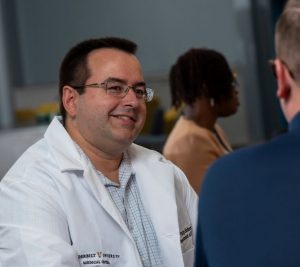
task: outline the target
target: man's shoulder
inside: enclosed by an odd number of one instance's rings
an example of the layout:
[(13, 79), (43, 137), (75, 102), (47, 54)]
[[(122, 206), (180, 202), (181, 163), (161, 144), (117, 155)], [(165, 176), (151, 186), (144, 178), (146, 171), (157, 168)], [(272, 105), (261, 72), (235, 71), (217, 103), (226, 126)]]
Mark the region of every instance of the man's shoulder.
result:
[(40, 170), (41, 174), (44, 171), (41, 171), (49, 168), (47, 166), (54, 164), (49, 156), (49, 151), (48, 146), (44, 139), (41, 139), (27, 149), (18, 159), (11, 167), (3, 178), (3, 180), (12, 182), (14, 181), (26, 179), (28, 181), (37, 177), (32, 173), (36, 173)]
[(133, 158), (137, 157), (150, 158), (148, 157), (153, 158), (153, 157), (159, 159), (164, 158), (164, 156), (159, 152), (155, 150), (150, 149), (140, 145), (134, 143), (129, 147), (128, 151), (132, 159)]
[(250, 147), (241, 148), (220, 158), (214, 162), (209, 171), (220, 172), (232, 173), (241, 171), (246, 170), (247, 167), (252, 168), (254, 163), (259, 163), (259, 158), (266, 158), (265, 154), (266, 155), (271, 154), (270, 148), (271, 144), (260, 144), (254, 145)]
[(292, 153), (290, 150), (291, 147), (297, 147), (295, 149), (300, 151), (298, 144), (300, 140), (299, 136), (295, 137), (294, 135), (287, 133), (273, 138), (270, 140), (253, 145), (241, 148), (221, 158), (220, 161), (223, 164), (236, 164), (238, 163), (251, 164), (252, 160), (256, 160), (257, 164), (261, 163), (265, 163), (265, 161), (269, 161), (269, 159), (278, 157), (283, 155), (279, 153), (276, 153), (280, 151), (284, 153)]
[(132, 144), (129, 148), (128, 151), (132, 162), (134, 166), (143, 166), (143, 168), (149, 168), (153, 170), (151, 171), (156, 171), (172, 173), (172, 177), (180, 177), (184, 176), (183, 172), (174, 164), (172, 162), (165, 158), (165, 156), (160, 153), (160, 152), (146, 148), (142, 146), (136, 144)]
[(224, 177), (228, 179), (245, 176), (255, 176), (261, 173), (262, 170), (266, 170), (268, 169), (273, 170), (280, 165), (285, 158), (289, 156), (292, 157), (298, 150), (300, 154), (300, 148), (294, 148), (292, 152), (291, 147), (295, 147), (295, 143), (293, 140), (293, 138), (288, 135), (283, 135), (272, 139), (272, 140), (258, 144), (247, 147), (241, 148), (237, 150), (222, 157), (215, 161), (209, 169), (206, 176), (208, 176), (212, 179), (214, 178), (218, 179)]
[(153, 162), (155, 164), (159, 162), (159, 163), (163, 163), (163, 165), (170, 167), (174, 167), (177, 169), (178, 167), (170, 161), (161, 153), (155, 150), (150, 149), (136, 144), (132, 144), (129, 148), (128, 151), (132, 160), (135, 161), (143, 162), (143, 163), (147, 164), (151, 163), (152, 166)]

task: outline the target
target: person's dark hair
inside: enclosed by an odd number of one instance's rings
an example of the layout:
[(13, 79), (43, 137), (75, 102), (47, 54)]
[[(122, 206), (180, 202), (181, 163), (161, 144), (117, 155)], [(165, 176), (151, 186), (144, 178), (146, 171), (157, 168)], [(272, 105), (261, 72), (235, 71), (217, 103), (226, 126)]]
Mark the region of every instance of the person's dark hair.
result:
[[(65, 56), (60, 66), (59, 81), (60, 110), (63, 120), (65, 120), (66, 112), (62, 102), (63, 86), (68, 85), (72, 86), (84, 85), (86, 81), (90, 75), (90, 70), (88, 69), (87, 60), (89, 53), (95, 50), (103, 48), (114, 48), (134, 55), (137, 49), (137, 45), (133, 42), (129, 40), (121, 38), (113, 37), (105, 37), (107, 38), (90, 39), (79, 43), (69, 50), (69, 51)], [(81, 87), (80, 89), (75, 89), (81, 94), (83, 94), (85, 89)]]
[(172, 105), (178, 108), (181, 104), (183, 102), (189, 105), (193, 104), (197, 98), (206, 97), (212, 98), (217, 102), (222, 99), (231, 97), (233, 87), (232, 85), (234, 78), (233, 74), (224, 56), (220, 53), (214, 50), (205, 48), (194, 48), (189, 50), (179, 57), (176, 62), (171, 68), (169, 75), (170, 89), (171, 89)]

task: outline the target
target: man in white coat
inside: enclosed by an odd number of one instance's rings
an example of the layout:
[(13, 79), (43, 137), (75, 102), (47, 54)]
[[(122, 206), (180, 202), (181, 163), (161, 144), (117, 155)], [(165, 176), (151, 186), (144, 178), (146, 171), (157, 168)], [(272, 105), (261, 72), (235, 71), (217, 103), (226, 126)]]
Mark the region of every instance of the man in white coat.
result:
[(62, 117), (54, 118), (42, 139), (28, 149), (7, 173), (0, 184), (0, 266), (11, 267), (68, 267), (91, 266), (142, 267), (193, 267), (194, 256), (195, 230), (197, 214), (197, 195), (190, 186), (183, 172), (158, 153), (132, 143), (143, 127), (146, 115), (146, 102), (153, 98), (153, 90), (146, 87), (139, 62), (135, 55), (136, 44), (128, 40), (116, 38), (89, 39), (78, 44), (69, 51), (62, 62), (60, 70), (60, 105)]

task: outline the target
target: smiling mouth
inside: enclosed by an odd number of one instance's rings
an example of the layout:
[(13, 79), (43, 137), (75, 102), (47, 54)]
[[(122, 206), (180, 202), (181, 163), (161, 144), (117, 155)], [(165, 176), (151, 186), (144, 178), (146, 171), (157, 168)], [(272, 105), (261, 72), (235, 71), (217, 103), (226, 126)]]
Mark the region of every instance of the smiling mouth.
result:
[(124, 115), (112, 115), (113, 117), (126, 121), (131, 121), (136, 122), (137, 120), (138, 119), (132, 116)]

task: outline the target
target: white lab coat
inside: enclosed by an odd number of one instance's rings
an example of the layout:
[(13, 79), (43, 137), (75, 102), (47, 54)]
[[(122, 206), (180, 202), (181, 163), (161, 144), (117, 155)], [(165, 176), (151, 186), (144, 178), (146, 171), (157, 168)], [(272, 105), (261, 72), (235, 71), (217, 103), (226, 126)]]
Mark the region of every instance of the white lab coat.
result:
[[(7, 267), (69, 267), (92, 266), (143, 267), (142, 262), (133, 239), (117, 208), (89, 162), (80, 156), (72, 140), (57, 118), (53, 119), (43, 138), (27, 150), (9, 171), (0, 183), (0, 266)], [(166, 267), (192, 267), (194, 259), (194, 248), (198, 198), (180, 169), (168, 161), (160, 154), (137, 145), (133, 144), (128, 151), (131, 157), (133, 170), (136, 174), (137, 182), (144, 207), (152, 222), (157, 236), (163, 260)]]

